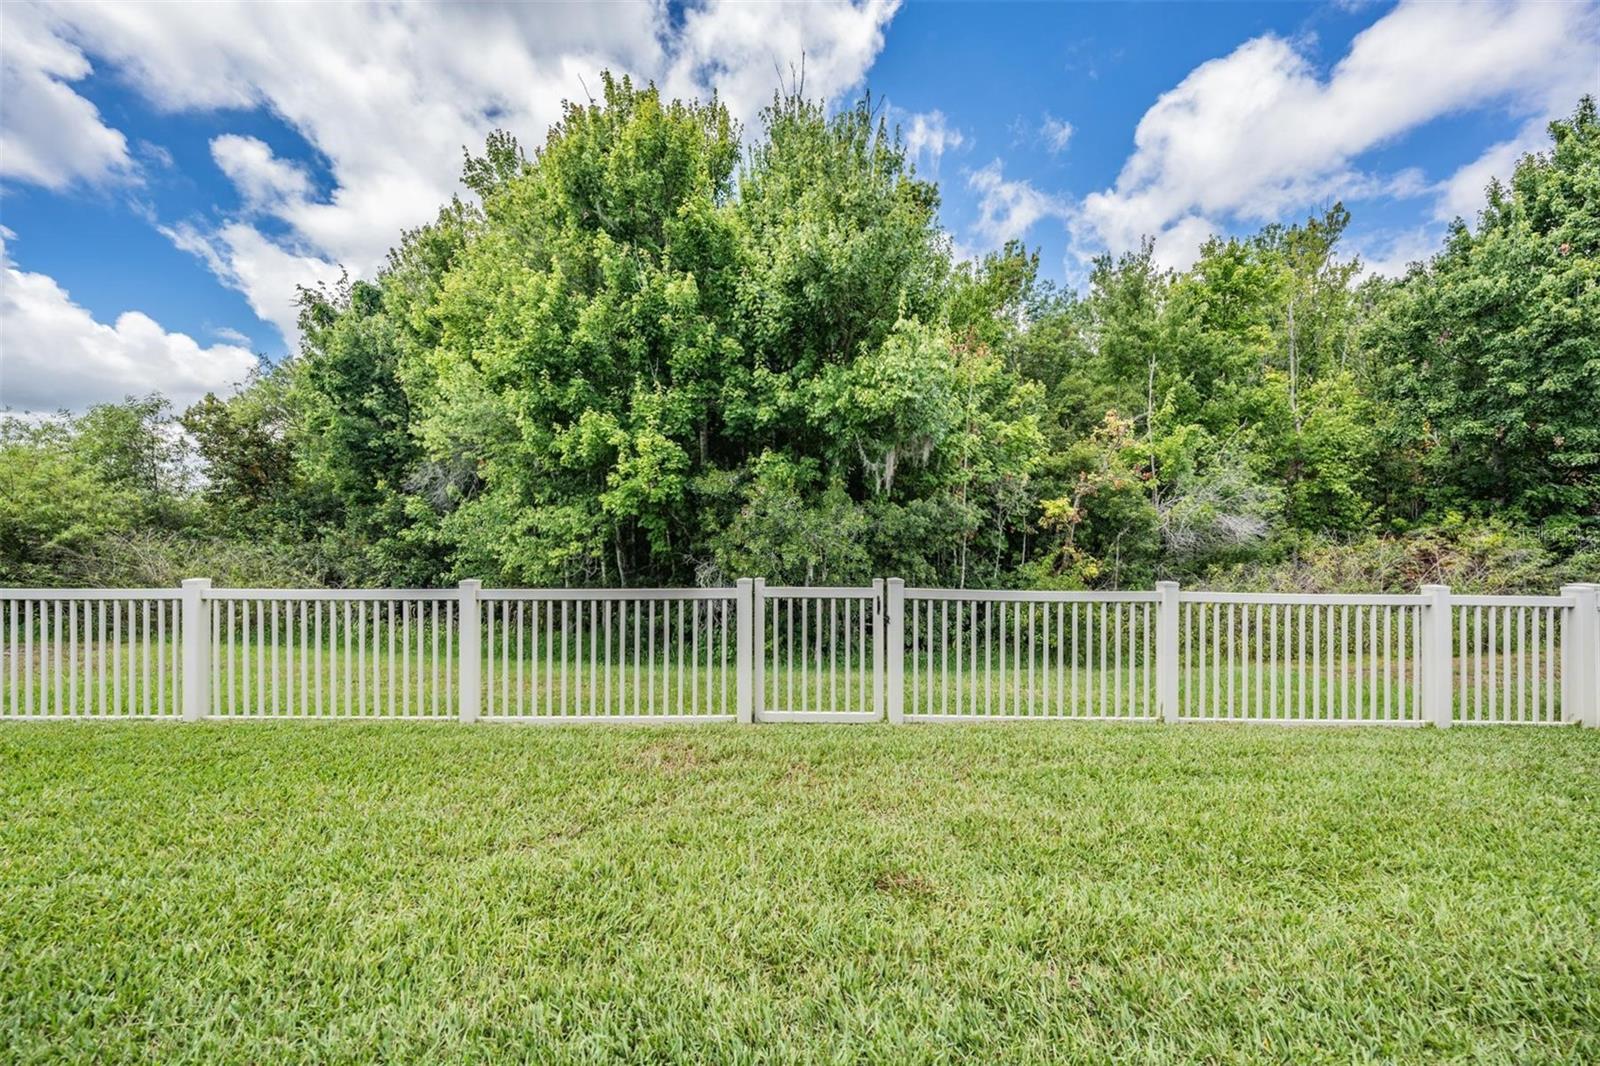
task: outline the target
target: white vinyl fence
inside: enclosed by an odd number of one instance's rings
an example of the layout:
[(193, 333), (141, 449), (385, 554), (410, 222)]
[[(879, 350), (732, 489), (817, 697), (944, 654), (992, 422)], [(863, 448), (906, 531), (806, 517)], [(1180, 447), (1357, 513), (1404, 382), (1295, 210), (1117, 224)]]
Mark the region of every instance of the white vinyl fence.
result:
[[(482, 633), (480, 716), (489, 721), (733, 721), (737, 716), (738, 588), (635, 590), (480, 590), (478, 596)], [(462, 676), (472, 674), (472, 664), (463, 664)]]
[(5, 650), (0, 675), (0, 713), (7, 717), (159, 718), (181, 715), (184, 672), (180, 658), (182, 593), (172, 589), (122, 589), (114, 590), (0, 590), (0, 646)]
[(203, 578), (174, 589), (0, 589), (0, 717), (15, 719), (392, 719), (533, 722), (810, 721), (814, 722), (1064, 720), (1422, 725), (1583, 723), (1600, 727), (1600, 585), (1568, 585), (1552, 596), (1456, 596), (1442, 585), (1409, 595), (1315, 595), (1185, 591), (1166, 581), (1152, 591), (1064, 592), (907, 588), (897, 578), (852, 588), (781, 587), (746, 578), (733, 587), (690, 589), (485, 589), (472, 580), (446, 590), (215, 589)]
[(750, 591), (754, 617), (752, 637), (754, 671), (752, 717), (765, 721), (852, 722), (883, 718), (885, 687), (881, 682), (884, 665), (884, 582), (880, 580), (866, 588), (771, 587), (757, 579)]
[(1046, 718), (1128, 720), (1154, 720), (1161, 717), (1156, 689), (1156, 624), (1159, 611), (1158, 592), (1056, 593), (1052, 592), (907, 589), (904, 595), (904, 719), (911, 721)]
[(1423, 687), (1424, 627), (1429, 601), (1424, 595), (1268, 595), (1201, 592), (1180, 594), (1180, 721), (1293, 721), (1343, 723), (1421, 723), (1426, 721)]
[(459, 595), (455, 590), (207, 590), (201, 596), (208, 667), (198, 675), (209, 678), (209, 714), (218, 717), (335, 717), (443, 719), (457, 718), (459, 701), (457, 640)]

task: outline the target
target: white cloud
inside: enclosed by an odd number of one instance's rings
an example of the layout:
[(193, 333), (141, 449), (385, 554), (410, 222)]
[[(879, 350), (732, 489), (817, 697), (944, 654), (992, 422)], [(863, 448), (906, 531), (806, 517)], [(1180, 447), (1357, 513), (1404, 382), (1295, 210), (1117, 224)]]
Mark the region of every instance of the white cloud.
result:
[(1152, 260), (1158, 268), (1178, 270), (1187, 269), (1198, 258), (1199, 250), (1206, 240), (1219, 232), (1219, 227), (1206, 217), (1191, 215), (1174, 221), (1158, 235), (1154, 237)]
[(1353, 251), (1362, 259), (1362, 274), (1396, 278), (1404, 276), (1412, 262), (1426, 262), (1438, 250), (1440, 234), (1435, 227), (1420, 226), (1398, 232), (1378, 234), (1358, 242)]
[[(210, 3), (203, 10), (134, 2), (84, 3), (55, 9), (59, 47), (89, 53), (158, 107), (180, 113), (265, 108), (298, 131), (328, 164), (331, 192), (319, 196), (307, 175), (251, 138), (225, 135), (213, 143), (214, 159), (239, 188), (244, 214), (208, 229), (194, 221), (165, 228), (294, 342), (292, 287), (337, 276), (339, 263), (357, 277), (374, 274), (403, 230), (425, 223), (457, 189), (463, 145), (477, 150), (490, 130), (505, 127), (534, 148), (560, 114), (561, 101), (599, 90), (598, 72), (606, 68), (660, 84), (668, 95), (704, 97), (715, 91), (736, 118), (750, 124), (802, 61), (807, 95), (830, 99), (857, 86), (879, 51), (898, 0), (833, 0), (827, 3), (748, 4), (716, 0), (673, 15), (663, 0), (635, 4), (455, 5)], [(262, 226), (255, 214), (281, 225)]]
[(1438, 197), (1434, 214), (1441, 222), (1460, 217), (1471, 224), (1486, 204), (1485, 192), (1492, 178), (1498, 178), (1508, 184), (1517, 162), (1522, 156), (1548, 147), (1547, 123), (1542, 117), (1527, 123), (1513, 138), (1491, 145), (1476, 159), (1464, 165), (1437, 186)]
[(713, 0), (685, 11), (681, 33), (665, 31), (668, 20), (664, 5), (654, 5), (655, 40), (665, 36), (665, 74), (652, 74), (670, 95), (689, 97), (714, 89), (736, 118), (749, 125), (787, 79), (791, 68), (803, 72), (805, 93), (812, 98), (831, 99), (858, 86), (883, 46), (885, 29), (900, 6), (900, 0), (828, 0), (824, 2), (748, 3), (741, 0)]
[(7, 5), (0, 28), (0, 177), (29, 182), (58, 190), (78, 180), (98, 182), (127, 173), (132, 166), (125, 136), (104, 124), (97, 108), (68, 84), (86, 78), (93, 68), (83, 52), (54, 34), (43, 12), (31, 6)]
[(1425, 123), (1455, 111), (1495, 104), (1533, 115), (1562, 114), (1593, 81), (1600, 18), (1594, 5), (1494, 2), (1473, 3), (1403, 3), (1360, 34), (1325, 79), (1291, 42), (1270, 35), (1250, 40), (1227, 56), (1199, 66), (1146, 112), (1135, 133), (1135, 147), (1112, 188), (1086, 196), (1073, 225), (1079, 251), (1132, 248), (1143, 234), (1157, 235), (1159, 248), (1169, 230), (1182, 228), (1185, 242), (1208, 220), (1265, 221), (1335, 197), (1420, 192), (1417, 174), (1377, 178), (1354, 169), (1355, 157)]
[(242, 346), (223, 344), (203, 347), (186, 334), (167, 332), (148, 316), (136, 311), (124, 312), (110, 325), (98, 322), (49, 276), (19, 270), (0, 239), (0, 406), (27, 411), (74, 409), (160, 390), (181, 407), (210, 391), (228, 391), (257, 365), (256, 357)]
[(935, 171), (943, 154), (947, 151), (959, 148), (967, 141), (959, 129), (949, 125), (945, 115), (939, 109), (929, 112), (897, 115), (897, 120), (907, 152), (916, 161), (926, 160)]
[(1059, 154), (1067, 148), (1074, 131), (1073, 125), (1069, 122), (1059, 119), (1047, 113), (1039, 129), (1040, 136), (1046, 148), (1052, 155)]
[(298, 287), (312, 288), (337, 282), (342, 272), (340, 267), (311, 255), (297, 253), (266, 237), (253, 227), (240, 223), (229, 223), (216, 235), (229, 269), (227, 278), (243, 294), (258, 317), (275, 325), (286, 338), (298, 338)]
[(256, 317), (275, 326), (293, 345), (298, 339), (298, 289), (336, 284), (344, 270), (339, 265), (288, 249), (261, 234), (254, 226), (241, 222), (229, 222), (212, 233), (187, 224), (161, 229), (175, 246), (202, 259), (222, 282), (244, 295)]
[(1004, 177), (1001, 162), (997, 159), (968, 177), (968, 186), (979, 195), (979, 216), (972, 226), (973, 231), (989, 247), (996, 247), (1011, 239), (1024, 237), (1035, 224), (1046, 218), (1067, 219), (1070, 207), (1064, 200), (1041, 191), (1025, 180), (1009, 180)]
[(247, 207), (252, 210), (269, 208), (304, 200), (312, 191), (311, 181), (305, 172), (293, 163), (277, 159), (269, 146), (255, 138), (229, 134), (214, 138), (210, 145), (213, 159), (238, 189)]

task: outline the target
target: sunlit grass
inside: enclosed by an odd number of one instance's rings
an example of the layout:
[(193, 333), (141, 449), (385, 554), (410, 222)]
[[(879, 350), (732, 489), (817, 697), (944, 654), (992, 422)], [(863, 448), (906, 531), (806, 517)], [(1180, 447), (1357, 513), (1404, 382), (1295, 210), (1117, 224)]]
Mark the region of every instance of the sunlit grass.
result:
[[(459, 670), (453, 634), (449, 640), (393, 650), (380, 639), (358, 646), (233, 641), (214, 652), (208, 702), (214, 716), (451, 717), (458, 715)], [(482, 656), (481, 704), (488, 717), (734, 715), (736, 650), (716, 644), (677, 660), (607, 660), (591, 646), (563, 657), (496, 648)], [(908, 654), (903, 663), (905, 712), (912, 715), (1021, 717), (1154, 718), (1154, 664), (1139, 657), (1100, 668), (1091, 656), (1077, 663), (1043, 652), (1032, 658), (994, 655), (974, 663), (946, 655)], [(1307, 663), (1271, 659), (1186, 669), (1180, 674), (1179, 701), (1185, 718), (1252, 717), (1416, 721), (1420, 716), (1412, 662), (1348, 657)], [(35, 645), (31, 659), (0, 653), (0, 715), (48, 714), (177, 716), (181, 714), (179, 649), (170, 641), (107, 643), (84, 641), (56, 655), (53, 645)], [(1553, 657), (1486, 656), (1452, 663), (1458, 721), (1484, 717), (1533, 721), (1561, 721), (1560, 677)], [(826, 659), (769, 657), (764, 671), (765, 708), (776, 710), (873, 710), (872, 669), (854, 658), (834, 668)]]
[(544, 729), (438, 724), (94, 725), (64, 723), (0, 726), (0, 1057), (12, 1062), (515, 1061), (1025, 1062), (1044, 1061), (1596, 1061), (1600, 1056), (1600, 734), (1577, 730), (1277, 730), (1143, 726), (734, 726)]

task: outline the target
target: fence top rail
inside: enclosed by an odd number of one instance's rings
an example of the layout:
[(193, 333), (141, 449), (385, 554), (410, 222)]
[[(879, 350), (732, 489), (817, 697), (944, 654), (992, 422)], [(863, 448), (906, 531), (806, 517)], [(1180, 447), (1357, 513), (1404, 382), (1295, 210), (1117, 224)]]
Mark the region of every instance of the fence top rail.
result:
[(1111, 591), (996, 590), (916, 588), (906, 588), (905, 598), (934, 601), (1021, 602), (1112, 603), (1151, 603), (1159, 601), (1159, 592), (1139, 590)]
[(802, 586), (773, 586), (769, 585), (764, 587), (764, 595), (769, 598), (838, 599), (868, 599), (877, 595), (878, 589), (873, 586), (842, 587)]
[(457, 589), (275, 589), (211, 588), (203, 592), (203, 599), (222, 601), (452, 601), (460, 597)]
[[(736, 586), (701, 588), (482, 588), (477, 595), (480, 600), (543, 601), (725, 600), (738, 598)], [(202, 590), (202, 599), (231, 601), (453, 601), (460, 597), (460, 589), (319, 589), (210, 587)], [(1161, 593), (1146, 590), (1084, 591), (964, 589), (906, 587), (905, 598), (932, 601), (1136, 603), (1158, 603)], [(1423, 606), (1432, 601), (1422, 594), (1222, 592), (1183, 589), (1177, 598), (1184, 603), (1351, 606)], [(0, 601), (179, 601), (184, 594), (180, 587), (159, 588), (0, 588)], [(1451, 606), (1499, 608), (1573, 608), (1578, 599), (1570, 595), (1515, 595), (1451, 594)], [(768, 598), (867, 599), (879, 594), (877, 587), (763, 586)]]
[(524, 589), (482, 589), (479, 595), (480, 600), (511, 601), (644, 601), (731, 600), (737, 598), (738, 589), (732, 586), (724, 587), (696, 588), (551, 589), (528, 588)]
[(1451, 605), (1466, 607), (1550, 607), (1563, 608), (1576, 606), (1576, 597), (1553, 595), (1451, 595)]
[(1418, 594), (1321, 594), (1299, 593), (1242, 593), (1180, 590), (1179, 601), (1185, 603), (1291, 605), (1332, 606), (1424, 606), (1430, 602), (1428, 597)]
[(182, 590), (175, 588), (121, 588), (117, 589), (71, 588), (36, 589), (10, 588), (0, 588), (0, 601), (11, 600), (39, 600), (62, 601), (99, 600), (182, 600)]

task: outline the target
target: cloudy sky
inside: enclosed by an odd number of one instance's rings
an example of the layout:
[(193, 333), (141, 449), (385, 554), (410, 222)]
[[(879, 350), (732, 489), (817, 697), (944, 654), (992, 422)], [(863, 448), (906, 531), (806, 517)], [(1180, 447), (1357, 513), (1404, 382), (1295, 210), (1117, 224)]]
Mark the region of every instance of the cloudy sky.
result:
[(1396, 271), (1434, 245), (1452, 216), (1473, 214), (1485, 183), (1544, 140), (1544, 124), (1600, 88), (1600, 2), (1554, 2), (1084, 5), (925, 4), (878, 0), (805, 3), (382, 4), (0, 4), (0, 404), (19, 411), (70, 408), (159, 388), (180, 404), (241, 379), (260, 357), (278, 359), (295, 348), (294, 287), (377, 270), (399, 231), (426, 221), (458, 187), (462, 150), (499, 126), (536, 146), (566, 98), (581, 98), (607, 67), (688, 97), (716, 91), (748, 125), (803, 55), (808, 93), (840, 103), (867, 89), (884, 99), (924, 172), (942, 184), (944, 220), (963, 254), (977, 254), (1018, 236), (1039, 248), (1048, 275), (1073, 285), (1094, 253), (1126, 249), (1150, 233), (1164, 262), (1184, 266), (1208, 233), (1245, 232), (1343, 200), (1353, 210), (1352, 243), (1374, 270)]

